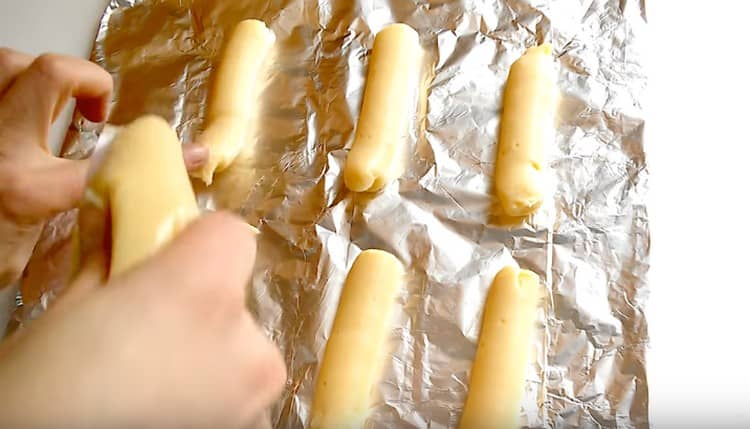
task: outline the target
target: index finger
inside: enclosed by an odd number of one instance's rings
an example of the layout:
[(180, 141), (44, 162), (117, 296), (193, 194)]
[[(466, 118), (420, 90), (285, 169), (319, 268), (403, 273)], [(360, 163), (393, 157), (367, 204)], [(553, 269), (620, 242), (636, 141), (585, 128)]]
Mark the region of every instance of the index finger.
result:
[(14, 79), (32, 63), (34, 58), (30, 55), (13, 50), (8, 48), (0, 47), (0, 97), (4, 93), (6, 88), (11, 85)]
[(91, 62), (75, 57), (51, 54), (45, 54), (36, 58), (14, 81), (0, 101), (0, 120), (4, 120), (22, 127), (26, 126), (28, 132), (45, 132), (44, 139), (50, 126), (70, 97), (77, 98), (78, 108), (87, 119), (97, 122), (106, 119), (109, 101), (113, 87), (112, 77), (102, 68)]

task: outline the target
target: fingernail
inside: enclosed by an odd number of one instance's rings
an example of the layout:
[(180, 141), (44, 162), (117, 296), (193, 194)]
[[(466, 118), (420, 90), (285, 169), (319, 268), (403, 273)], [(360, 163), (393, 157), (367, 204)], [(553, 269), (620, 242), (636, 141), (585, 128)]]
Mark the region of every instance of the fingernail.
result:
[(196, 144), (188, 144), (183, 147), (183, 156), (186, 168), (189, 170), (194, 170), (199, 168), (203, 166), (208, 160), (209, 153), (207, 148), (204, 146)]

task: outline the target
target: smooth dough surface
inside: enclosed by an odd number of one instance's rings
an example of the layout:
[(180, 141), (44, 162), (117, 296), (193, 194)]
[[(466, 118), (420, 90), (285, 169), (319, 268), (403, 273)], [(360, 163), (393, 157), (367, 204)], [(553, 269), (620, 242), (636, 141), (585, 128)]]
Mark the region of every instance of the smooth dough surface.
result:
[(538, 276), (532, 272), (512, 267), (506, 267), (497, 274), (487, 296), (477, 350), (472, 368), (468, 394), (459, 426), (460, 429), (509, 429), (518, 427), (520, 412), (520, 403), (525, 383), (525, 377), (533, 335), (533, 327), (540, 293)]
[(422, 57), (418, 33), (406, 24), (391, 24), (379, 32), (376, 36), (370, 60), (363, 102), (354, 141), (348, 156), (345, 168), (345, 183), (348, 189), (357, 192), (372, 192), (380, 190), (398, 175), (401, 152), (406, 141), (409, 123), (415, 114)]
[(257, 107), (259, 84), (264, 64), (275, 42), (275, 35), (262, 21), (250, 19), (239, 22), (225, 43), (219, 64), (215, 73), (207, 111), (207, 125), (200, 138), (201, 142), (209, 147), (209, 160), (199, 172), (201, 179), (207, 184), (212, 184), (214, 172), (227, 168), (239, 153), (252, 131), (248, 129), (251, 116)]
[(194, 194), (184, 163), (181, 145), (174, 131), (164, 119), (154, 116), (146, 116), (136, 120), (122, 130), (108, 148), (103, 162), (89, 183), (89, 190), (96, 199), (108, 207), (111, 219), (112, 245), (110, 276), (114, 276), (125, 271), (152, 254), (167, 242), (199, 213)]
[(346, 429), (363, 427), (370, 407), (371, 393), (381, 374), (386, 352), (386, 345), (391, 326), (391, 317), (396, 297), (403, 281), (404, 269), (398, 259), (383, 250), (366, 250), (358, 256), (348, 274), (339, 302), (335, 319), (320, 368), (312, 408), (311, 429)]
[(550, 44), (546, 44), (528, 49), (511, 67), (504, 95), (502, 116), (496, 166), (496, 192), (503, 210), (509, 216), (528, 216), (540, 207), (544, 199), (545, 177), (545, 146), (554, 140), (554, 127), (558, 96), (556, 85), (556, 72)]

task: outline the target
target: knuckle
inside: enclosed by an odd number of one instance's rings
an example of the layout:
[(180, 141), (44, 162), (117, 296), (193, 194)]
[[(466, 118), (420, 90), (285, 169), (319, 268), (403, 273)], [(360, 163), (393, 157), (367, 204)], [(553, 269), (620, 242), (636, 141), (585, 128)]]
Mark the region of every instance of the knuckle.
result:
[(10, 220), (15, 223), (20, 223), (24, 215), (24, 211), (23, 207), (26, 205), (27, 195), (25, 188), (23, 175), (18, 172), (16, 168), (10, 167), (0, 169), (0, 207), (4, 215)]
[(14, 65), (14, 61), (15, 53), (13, 50), (4, 47), (0, 47), (0, 69), (4, 70), (10, 68)]
[(33, 62), (31, 66), (36, 72), (49, 79), (56, 82), (61, 81), (61, 77), (64, 72), (63, 58), (54, 54), (46, 53), (36, 58)]

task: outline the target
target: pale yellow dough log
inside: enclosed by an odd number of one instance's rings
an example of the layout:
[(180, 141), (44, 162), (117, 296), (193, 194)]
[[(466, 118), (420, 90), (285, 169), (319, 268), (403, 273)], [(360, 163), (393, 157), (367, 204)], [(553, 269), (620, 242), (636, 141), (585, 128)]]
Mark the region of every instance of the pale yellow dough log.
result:
[(261, 21), (250, 19), (239, 22), (225, 43), (219, 64), (214, 76), (207, 112), (207, 124), (200, 138), (202, 143), (209, 147), (209, 161), (197, 172), (206, 184), (212, 184), (214, 173), (228, 167), (239, 153), (252, 131), (247, 128), (257, 104), (257, 99), (263, 67), (275, 41), (275, 34)]
[(184, 164), (181, 145), (175, 133), (166, 121), (156, 116), (146, 116), (136, 120), (121, 131), (107, 149), (104, 160), (89, 183), (89, 199), (108, 207), (111, 219), (112, 245), (110, 276), (114, 276), (127, 270), (150, 255), (167, 242), (199, 213), (192, 187)]
[(496, 192), (503, 210), (508, 216), (528, 216), (540, 207), (544, 199), (545, 177), (545, 146), (554, 141), (554, 127), (558, 96), (556, 85), (556, 74), (551, 46), (547, 44), (528, 49), (511, 67), (505, 90), (496, 167)]
[(381, 374), (387, 349), (386, 345), (391, 326), (391, 317), (397, 293), (403, 282), (403, 267), (396, 257), (386, 252), (378, 250), (366, 250), (358, 256), (348, 274), (339, 302), (335, 319), (320, 368), (312, 409), (311, 429), (343, 429), (362, 428), (367, 417), (370, 405), (371, 393)]
[(369, 63), (365, 93), (354, 141), (348, 156), (345, 168), (345, 185), (351, 190), (357, 192), (376, 192), (398, 176), (401, 153), (408, 133), (408, 126), (415, 113), (422, 57), (418, 34), (406, 24), (393, 24), (386, 27), (377, 34)]
[(477, 351), (471, 373), (468, 395), (460, 423), (459, 429), (509, 429), (518, 427), (520, 412), (520, 404), (525, 382), (525, 377), (533, 335), (533, 328), (539, 297), (539, 280), (537, 275), (527, 270), (520, 270), (514, 267), (506, 267), (497, 274), (487, 296)]

